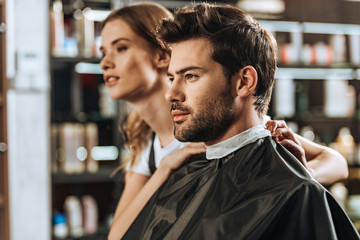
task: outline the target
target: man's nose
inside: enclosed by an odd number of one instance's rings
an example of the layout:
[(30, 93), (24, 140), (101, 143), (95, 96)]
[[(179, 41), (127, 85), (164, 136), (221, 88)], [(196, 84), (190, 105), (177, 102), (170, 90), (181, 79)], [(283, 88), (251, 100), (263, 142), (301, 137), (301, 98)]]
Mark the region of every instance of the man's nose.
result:
[(166, 99), (170, 102), (184, 102), (185, 100), (184, 87), (181, 81), (181, 79), (175, 79), (170, 86), (166, 94)]

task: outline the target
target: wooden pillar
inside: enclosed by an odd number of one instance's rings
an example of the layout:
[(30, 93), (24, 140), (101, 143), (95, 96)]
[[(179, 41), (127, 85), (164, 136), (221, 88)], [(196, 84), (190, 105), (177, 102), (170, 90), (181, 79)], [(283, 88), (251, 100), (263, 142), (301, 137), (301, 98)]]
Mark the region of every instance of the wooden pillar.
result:
[(9, 235), (10, 227), (9, 213), (8, 182), (8, 169), (7, 146), (7, 129), (6, 98), (6, 94), (8, 87), (8, 82), (6, 78), (6, 31), (5, 8), (5, 0), (0, 0), (0, 239), (6, 240), (10, 239)]

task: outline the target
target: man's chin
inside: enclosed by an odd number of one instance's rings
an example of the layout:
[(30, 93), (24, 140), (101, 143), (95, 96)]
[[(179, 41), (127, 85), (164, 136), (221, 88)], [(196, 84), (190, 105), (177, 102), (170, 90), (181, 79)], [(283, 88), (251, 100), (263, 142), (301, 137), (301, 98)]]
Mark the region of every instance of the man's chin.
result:
[(188, 142), (188, 140), (184, 135), (183, 133), (182, 135), (182, 131), (178, 128), (177, 129), (175, 125), (174, 134), (174, 136), (178, 141), (183, 142)]

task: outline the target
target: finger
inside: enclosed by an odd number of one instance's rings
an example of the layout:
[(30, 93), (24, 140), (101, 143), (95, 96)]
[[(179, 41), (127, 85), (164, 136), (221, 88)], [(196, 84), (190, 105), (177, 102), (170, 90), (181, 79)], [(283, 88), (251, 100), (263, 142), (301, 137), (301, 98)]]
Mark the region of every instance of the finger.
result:
[(265, 124), (265, 125), (268, 130), (272, 132), (279, 128), (287, 128), (287, 126), (285, 122), (286, 121), (280, 120), (271, 120), (269, 121)]
[(273, 135), (273, 136), (277, 137), (280, 141), (284, 139), (289, 139), (293, 141), (297, 144), (301, 146), (301, 144), (295, 136), (295, 135), (290, 128), (278, 128)]
[(190, 149), (188, 150), (199, 152), (197, 151), (205, 152), (206, 150), (205, 145), (202, 143), (199, 143), (195, 144), (191, 144), (187, 145), (184, 149)]
[(193, 143), (195, 142), (191, 143), (189, 143), (189, 144), (185, 146), (187, 147), (204, 147), (205, 149), (205, 145), (203, 142), (199, 142)]
[(190, 149), (189, 149), (186, 155), (187, 156), (189, 157), (193, 155), (201, 154), (207, 151), (206, 150), (204, 147), (194, 147)]
[(285, 121), (283, 120), (274, 120), (272, 121), (276, 122), (277, 128), (288, 128), (288, 127)]
[(163, 166), (167, 166), (169, 169), (174, 170), (178, 168), (186, 162), (195, 157), (205, 152), (206, 151), (205, 147), (200, 144), (188, 144), (188, 145), (181, 149), (168, 155), (162, 159), (161, 163)]
[(205, 144), (197, 143), (191, 143), (189, 144), (180, 150), (181, 153), (178, 154), (180, 154), (184, 157), (189, 157), (195, 154), (205, 153), (206, 149), (204, 145)]
[(276, 121), (271, 120), (269, 121), (265, 124), (265, 125), (267, 129), (271, 132), (272, 132), (277, 128), (277, 124)]

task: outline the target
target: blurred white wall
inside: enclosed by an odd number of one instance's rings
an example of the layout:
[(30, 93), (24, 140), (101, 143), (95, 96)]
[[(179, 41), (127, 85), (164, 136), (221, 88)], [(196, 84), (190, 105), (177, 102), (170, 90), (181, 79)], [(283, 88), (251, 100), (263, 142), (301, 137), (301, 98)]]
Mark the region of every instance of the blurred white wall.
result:
[(10, 236), (11, 240), (51, 240), (51, 220), (49, 154), (49, 137), (50, 109), (49, 104), (50, 100), (49, 93), (50, 80), (49, 73), (49, 25), (48, 0), (8, 0), (6, 4), (7, 22), (7, 71), (10, 88), (7, 95), (8, 123), (9, 167)]

